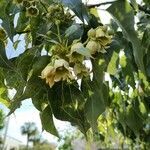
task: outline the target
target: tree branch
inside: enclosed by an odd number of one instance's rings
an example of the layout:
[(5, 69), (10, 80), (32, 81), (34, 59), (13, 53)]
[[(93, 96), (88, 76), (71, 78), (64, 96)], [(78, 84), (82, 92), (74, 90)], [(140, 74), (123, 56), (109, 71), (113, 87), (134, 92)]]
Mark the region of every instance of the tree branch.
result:
[(23, 34), (31, 32), (31, 30), (26, 30), (24, 31), (17, 31), (14, 33), (19, 34)]
[[(111, 2), (107, 2), (95, 4), (87, 5), (88, 8), (92, 8), (97, 7), (104, 5), (112, 4), (112, 3), (116, 1), (109, 1)], [(139, 10), (144, 12), (150, 14), (150, 9), (148, 9), (138, 4), (138, 6)]]
[(87, 5), (88, 8), (92, 8), (101, 6), (102, 5), (106, 5), (111, 4), (116, 1), (109, 1), (111, 2), (107, 2), (95, 4)]
[(150, 14), (150, 9), (148, 9), (140, 5), (138, 5), (139, 10), (144, 12), (148, 14)]

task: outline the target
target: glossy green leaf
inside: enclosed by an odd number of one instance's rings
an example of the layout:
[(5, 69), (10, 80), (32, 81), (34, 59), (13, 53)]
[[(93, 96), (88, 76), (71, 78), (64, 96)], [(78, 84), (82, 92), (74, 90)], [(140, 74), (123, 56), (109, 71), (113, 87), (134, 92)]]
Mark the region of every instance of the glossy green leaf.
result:
[(132, 107), (133, 106), (129, 106), (127, 107), (126, 118), (126, 123), (129, 127), (132, 131), (133, 130), (136, 135), (138, 135), (140, 130), (142, 129), (143, 125), (143, 124), (142, 120), (134, 110)]
[(145, 3), (150, 5), (150, 1), (148, 0), (143, 0)]
[(103, 59), (99, 59), (97, 60), (92, 62), (93, 64), (94, 73), (93, 74), (93, 81), (88, 81), (81, 83), (86, 85), (82, 85), (81, 88), (84, 94), (86, 91), (88, 95), (86, 104), (85, 105), (85, 110), (86, 116), (92, 127), (95, 131), (97, 124), (97, 120), (99, 116), (103, 113), (108, 105), (108, 90), (106, 86), (104, 85), (103, 84), (104, 71), (106, 67), (105, 61)]
[(145, 30), (142, 40), (142, 49), (145, 53), (145, 55), (144, 59), (146, 71), (148, 76), (150, 77), (150, 59), (149, 61), (150, 53), (150, 41), (149, 43), (150, 39), (150, 28), (149, 28), (145, 29)]
[(11, 68), (11, 66), (10, 62), (7, 58), (5, 48), (4, 41), (3, 43), (0, 39), (0, 67), (5, 68)]
[(0, 71), (0, 103), (1, 103), (7, 107), (9, 107), (10, 103), (10, 101), (8, 97), (8, 92), (7, 88), (4, 83), (4, 79), (5, 79), (3, 70), (1, 68)]
[(33, 65), (32, 70), (33, 68), (33, 74), (36, 75), (40, 76), (42, 71), (47, 65), (48, 63), (49, 65), (50, 59), (52, 57), (48, 56), (40, 56), (40, 58), (39, 56)]
[(8, 2), (5, 0), (0, 0), (0, 11), (1, 9), (0, 14), (0, 18), (3, 19), (4, 19), (6, 14), (5, 15), (5, 10)]
[[(145, 70), (143, 62), (143, 57), (144, 53), (141, 49), (141, 43), (134, 28), (134, 12), (132, 8), (128, 2), (127, 0), (123, 0), (121, 1), (117, 1), (112, 4), (107, 10), (113, 17), (116, 22), (117, 22), (119, 27), (121, 28), (123, 32), (125, 37), (132, 43), (133, 47), (133, 52), (135, 61), (140, 70), (145, 73)], [(120, 9), (121, 8), (123, 9)]]
[(53, 118), (52, 111), (50, 107), (51, 106), (47, 106), (40, 114), (41, 121), (43, 129), (52, 134), (58, 137), (59, 136), (54, 124)]
[(80, 39), (82, 37), (83, 33), (83, 27), (78, 24), (74, 24), (68, 28), (67, 29), (65, 32), (66, 36), (69, 40), (69, 41), (73, 42), (72, 41), (76, 39)]
[(47, 94), (46, 84), (44, 83), (40, 77), (34, 75), (28, 80), (25, 91), (24, 92), (23, 96), (27, 98), (31, 98), (32, 100), (33, 105), (40, 111), (42, 111), (44, 106), (48, 103)]
[(92, 57), (90, 53), (89, 49), (88, 49), (83, 46), (84, 47), (81, 47), (77, 49), (76, 48), (76, 52), (86, 57)]
[(107, 68), (107, 72), (112, 75), (115, 75), (116, 74), (118, 70), (118, 66), (119, 54), (118, 53), (114, 51), (110, 61)]
[(128, 58), (124, 55), (122, 55), (119, 60), (120, 64), (119, 62), (120, 66), (121, 64), (123, 75), (127, 83), (128, 84), (134, 88), (135, 86), (134, 76), (133, 72), (134, 74), (131, 63)]
[(60, 82), (60, 83), (55, 84), (53, 88), (49, 90), (49, 101), (53, 112), (55, 117), (60, 120), (65, 121), (69, 121), (73, 124), (72, 125), (78, 126), (81, 131), (84, 134), (86, 134), (86, 132), (89, 128), (89, 124), (87, 122), (84, 112), (83, 108), (84, 104), (85, 103), (84, 98), (81, 93), (76, 84), (72, 85), (67, 84)]
[(96, 126), (97, 120), (100, 114), (102, 114), (105, 110), (106, 106), (104, 96), (103, 98), (102, 90), (98, 87), (100, 86), (95, 85), (94, 83), (90, 83), (88, 88), (89, 88), (88, 93), (89, 91), (89, 97), (87, 101), (85, 106), (85, 110), (86, 116), (90, 123), (93, 129), (96, 129)]
[[(20, 34), (29, 31), (29, 29), (26, 29), (29, 24), (29, 18), (28, 17), (26, 17), (26, 12), (25, 11), (20, 12), (18, 20), (17, 20), (17, 25), (15, 29), (18, 34)], [(25, 29), (26, 29), (26, 30)]]
[(13, 36), (15, 35), (14, 24), (14, 15), (9, 15), (11, 16), (6, 15), (4, 19), (3, 18), (2, 26), (6, 31), (10, 39), (13, 41)]

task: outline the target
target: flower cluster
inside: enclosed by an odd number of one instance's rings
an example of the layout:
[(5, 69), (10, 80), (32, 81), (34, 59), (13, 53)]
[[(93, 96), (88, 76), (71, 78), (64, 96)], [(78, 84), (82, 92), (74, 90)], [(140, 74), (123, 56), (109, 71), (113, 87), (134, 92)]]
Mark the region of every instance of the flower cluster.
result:
[(88, 32), (88, 39), (89, 39), (87, 44), (86, 47), (87, 48), (89, 49), (91, 54), (95, 54), (97, 52), (105, 53), (107, 51), (105, 50), (107, 47), (107, 45), (111, 43), (111, 37), (108, 33), (107, 28), (106, 26), (100, 26), (95, 29), (90, 29)]
[(69, 63), (63, 59), (58, 59), (57, 61), (56, 59), (53, 65), (50, 64), (45, 67), (41, 74), (41, 78), (44, 79), (46, 79), (46, 83), (49, 84), (50, 88), (51, 87), (53, 86), (55, 82), (60, 82), (58, 81), (64, 80), (62, 81), (67, 80), (67, 82), (70, 78), (71, 80), (75, 78), (73, 77), (71, 68), (69, 67)]
[(26, 10), (26, 12), (27, 16), (36, 17), (39, 13), (39, 11), (36, 5), (38, 2), (39, 1), (33, 0), (15, 0), (13, 1), (16, 5), (23, 6)]
[(53, 4), (49, 6), (48, 9), (48, 13), (46, 15), (47, 19), (51, 22), (58, 23), (56, 24), (60, 23), (58, 24), (62, 23), (65, 23), (70, 21), (72, 17), (70, 13), (69, 12), (65, 12), (63, 7), (61, 6), (63, 5), (57, 4)]
[(6, 33), (4, 29), (2, 28), (0, 28), (0, 40), (3, 41), (6, 39)]
[(107, 29), (105, 26), (101, 26), (95, 29), (90, 29), (88, 32), (88, 37), (87, 41), (83, 44), (80, 40), (76, 40), (70, 45), (58, 43), (59, 44), (55, 44), (51, 47), (50, 52), (52, 56), (52, 62), (49, 63), (44, 69), (41, 73), (41, 78), (46, 80), (46, 82), (51, 88), (55, 83), (56, 82), (62, 81), (66, 81), (68, 82), (72, 80), (79, 79), (86, 77), (90, 75), (90, 70), (85, 66), (84, 61), (88, 59), (94, 58), (93, 54), (100, 52), (101, 53), (103, 53), (107, 51), (105, 50), (111, 42), (111, 36), (109, 36)]

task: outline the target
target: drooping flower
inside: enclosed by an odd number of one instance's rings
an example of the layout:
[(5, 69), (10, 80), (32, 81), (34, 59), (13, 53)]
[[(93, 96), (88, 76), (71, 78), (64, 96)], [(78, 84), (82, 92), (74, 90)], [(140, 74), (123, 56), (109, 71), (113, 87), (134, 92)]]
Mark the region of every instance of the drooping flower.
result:
[(79, 50), (83, 48), (84, 47), (82, 43), (80, 42), (76, 42), (78, 43), (74, 43), (71, 47), (71, 50), (69, 54), (66, 56), (68, 57), (70, 62), (75, 62), (73, 63), (78, 62), (82, 62), (84, 60), (84, 56), (83, 55), (79, 53)]
[(51, 87), (56, 83), (54, 82), (58, 82), (62, 80), (62, 81), (66, 80), (66, 81), (74, 79), (72, 73), (72, 71), (69, 66), (69, 63), (63, 59), (58, 59), (57, 61), (56, 59), (53, 65), (47, 65), (44, 69), (41, 74), (41, 78), (44, 79), (46, 79), (46, 83), (49, 84), (50, 88)]
[(101, 47), (101, 46), (98, 42), (91, 40), (87, 43), (86, 48), (88, 48), (91, 54), (95, 54), (95, 53), (100, 51)]
[(63, 59), (58, 59), (57, 61), (56, 59), (54, 66), (55, 70), (55, 74), (54, 81), (57, 82), (61, 80), (64, 80), (62, 81), (70, 79), (72, 80), (73, 79), (72, 72), (72, 71), (69, 67), (69, 63)]
[(96, 31), (96, 38), (103, 47), (104, 47), (111, 43), (112, 39), (111, 41), (111, 37), (108, 33), (107, 28), (106, 26), (101, 26), (97, 28)]
[(95, 54), (97, 52), (106, 53), (106, 50), (105, 50), (108, 46), (108, 44), (110, 44), (112, 40), (112, 37), (108, 34), (107, 27), (105, 26), (100, 26), (95, 29), (90, 29), (88, 32), (88, 40), (89, 40), (86, 46), (86, 48), (88, 48), (91, 53), (91, 54)]
[(27, 8), (26, 12), (27, 10), (27, 16), (35, 17), (39, 15), (39, 10), (35, 7), (37, 6), (29, 6), (31, 7)]
[(74, 69), (74, 73), (78, 78), (82, 78), (84, 75), (85, 77), (88, 76), (90, 74), (89, 71), (88, 67), (87, 69), (86, 66), (84, 64), (80, 63), (76, 63), (73, 69)]
[(93, 28), (89, 30), (88, 33), (88, 37), (91, 38), (95, 38), (96, 36), (96, 32)]
[(55, 72), (55, 68), (53, 66), (49, 65), (45, 67), (41, 74), (41, 78), (44, 79), (46, 79), (46, 83), (49, 84), (50, 88), (51, 87), (53, 86), (55, 82), (54, 83)]

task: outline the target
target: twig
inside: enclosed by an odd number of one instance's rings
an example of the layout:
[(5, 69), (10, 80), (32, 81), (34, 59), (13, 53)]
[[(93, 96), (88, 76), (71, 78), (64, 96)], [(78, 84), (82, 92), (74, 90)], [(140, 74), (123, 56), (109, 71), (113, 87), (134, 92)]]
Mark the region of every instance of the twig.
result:
[(48, 12), (48, 11), (44, 3), (40, 0), (39, 1), (41, 5), (42, 5), (46, 12)]
[(107, 2), (95, 4), (87, 5), (88, 8), (92, 8), (101, 6), (102, 5), (106, 5), (111, 4), (116, 1), (109, 1), (111, 2)]
[(31, 32), (31, 30), (26, 30), (24, 31), (17, 31), (14, 33), (19, 34), (23, 34)]
[(144, 8), (143, 6), (139, 5), (138, 6), (139, 10), (144, 12), (148, 14), (150, 14), (150, 9)]
[[(107, 2), (95, 4), (87, 5), (88, 8), (92, 8), (97, 7), (104, 5), (112, 4), (112, 3), (116, 1), (109, 1), (111, 2)], [(144, 12), (148, 14), (150, 14), (150, 9), (145, 8), (142, 6), (138, 4), (138, 6), (139, 10)]]

